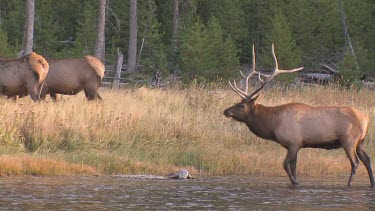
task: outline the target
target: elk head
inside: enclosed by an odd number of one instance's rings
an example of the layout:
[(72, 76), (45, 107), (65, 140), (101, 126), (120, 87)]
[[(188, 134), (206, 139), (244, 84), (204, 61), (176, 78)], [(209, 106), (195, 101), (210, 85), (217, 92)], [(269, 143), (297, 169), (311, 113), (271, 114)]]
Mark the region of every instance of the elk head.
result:
[[(243, 122), (247, 122), (251, 117), (254, 110), (255, 102), (259, 95), (259, 92), (264, 88), (267, 83), (277, 75), (281, 73), (289, 73), (299, 71), (303, 69), (303, 67), (287, 70), (283, 70), (279, 69), (278, 62), (274, 50), (274, 44), (272, 44), (272, 53), (274, 65), (274, 71), (269, 75), (264, 74), (256, 70), (256, 62), (254, 44), (252, 48), (252, 68), (247, 75), (241, 74), (243, 76), (242, 83), (245, 86), (241, 88), (243, 89), (238, 88), (235, 79), (232, 84), (229, 80), (229, 83), (234, 92), (236, 92), (242, 99), (242, 101), (228, 108), (224, 111), (224, 115), (229, 118), (230, 117), (238, 121)], [(258, 77), (261, 83), (260, 87), (251, 93), (248, 93), (250, 77), (254, 75), (254, 74), (258, 74)], [(262, 80), (261, 77), (266, 78)]]

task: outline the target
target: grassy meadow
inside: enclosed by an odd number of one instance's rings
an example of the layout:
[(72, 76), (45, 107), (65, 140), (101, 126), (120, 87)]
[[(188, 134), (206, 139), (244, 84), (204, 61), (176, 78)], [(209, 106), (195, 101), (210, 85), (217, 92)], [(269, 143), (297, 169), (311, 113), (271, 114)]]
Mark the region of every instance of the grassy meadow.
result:
[[(222, 113), (224, 109), (239, 101), (239, 97), (227, 87), (214, 86), (210, 87), (201, 87), (193, 86), (189, 88), (163, 89), (133, 88), (117, 91), (101, 90), (102, 102), (87, 102), (82, 93), (76, 96), (65, 96), (57, 102), (53, 102), (49, 99), (45, 102), (33, 103), (29, 97), (14, 101), (0, 98), (0, 175), (86, 175), (123, 174), (166, 174), (185, 167), (194, 175), (248, 175), (287, 176), (282, 167), (286, 150), (275, 143), (257, 138), (250, 132), (246, 126), (225, 117)], [(374, 143), (375, 133), (375, 103), (374, 92), (369, 90), (345, 91), (332, 87), (306, 87), (287, 90), (278, 88), (263, 91), (257, 102), (269, 106), (292, 102), (300, 102), (315, 105), (347, 105), (356, 107), (370, 116), (370, 123), (365, 146), (375, 166), (375, 147)], [(343, 150), (302, 149), (299, 154), (297, 170), (300, 176), (334, 176), (349, 175), (350, 165)], [(357, 175), (366, 176), (365, 167), (361, 164)]]

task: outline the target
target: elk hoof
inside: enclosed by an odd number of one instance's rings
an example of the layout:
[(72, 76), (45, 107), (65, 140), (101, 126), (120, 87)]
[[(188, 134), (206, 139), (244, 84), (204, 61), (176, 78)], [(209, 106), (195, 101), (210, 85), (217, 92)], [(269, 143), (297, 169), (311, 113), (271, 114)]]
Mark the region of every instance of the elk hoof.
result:
[(291, 183), (292, 186), (298, 185), (299, 184), (297, 180), (292, 180)]

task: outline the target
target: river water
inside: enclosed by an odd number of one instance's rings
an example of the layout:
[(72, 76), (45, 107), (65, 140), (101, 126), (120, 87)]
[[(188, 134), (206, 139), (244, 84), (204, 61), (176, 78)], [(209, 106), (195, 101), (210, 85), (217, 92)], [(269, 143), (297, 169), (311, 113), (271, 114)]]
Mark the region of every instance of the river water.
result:
[(106, 176), (98, 177), (0, 177), (0, 210), (90, 210), (94, 211), (101, 210), (358, 210), (362, 211), (369, 210), (375, 210), (375, 188), (370, 188), (368, 180), (355, 179), (351, 189), (346, 186), (347, 178), (302, 179), (299, 186), (290, 186), (287, 178), (250, 177), (217, 177), (197, 178), (190, 180), (158, 180), (140, 179)]

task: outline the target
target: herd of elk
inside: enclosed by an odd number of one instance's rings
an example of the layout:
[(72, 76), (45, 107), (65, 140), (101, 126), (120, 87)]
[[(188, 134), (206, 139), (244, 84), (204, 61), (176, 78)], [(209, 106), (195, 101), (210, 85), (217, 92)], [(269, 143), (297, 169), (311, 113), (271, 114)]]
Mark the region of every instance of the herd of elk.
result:
[[(370, 158), (364, 150), (363, 144), (367, 129), (369, 118), (364, 114), (355, 108), (347, 106), (327, 107), (329, 106), (312, 106), (300, 103), (291, 103), (269, 107), (256, 103), (259, 93), (270, 80), (280, 73), (286, 73), (295, 72), (303, 69), (303, 67), (289, 70), (279, 70), (278, 63), (274, 50), (274, 46), (272, 43), (272, 52), (274, 64), (273, 74), (265, 75), (256, 70), (254, 46), (253, 47), (252, 69), (244, 77), (245, 87), (238, 88), (235, 81), (233, 84), (229, 82), (231, 87), (242, 99), (242, 101), (228, 108), (224, 111), (224, 115), (237, 121), (245, 123), (252, 133), (261, 138), (275, 141), (283, 147), (287, 149), (287, 154), (283, 166), (293, 186), (298, 184), (296, 172), (297, 156), (298, 151), (302, 148), (320, 148), (329, 150), (343, 147), (351, 165), (351, 172), (347, 186), (351, 186), (353, 177), (359, 164), (359, 159), (363, 162), (368, 172), (371, 186), (375, 185), (374, 178), (370, 162)], [(259, 79), (261, 83), (260, 87), (248, 95), (249, 81), (250, 77), (255, 74), (259, 74)], [(262, 81), (261, 76), (266, 78)]]
[(75, 95), (81, 91), (84, 90), (87, 100), (103, 100), (97, 91), (104, 76), (105, 68), (104, 64), (98, 59), (88, 55), (82, 58), (70, 59), (49, 59), (47, 60), (42, 56), (32, 52), (32, 53), (21, 58), (12, 60), (4, 59), (0, 59), (0, 94), (16, 99), (29, 95), (33, 101), (45, 100), (47, 93), (55, 100), (57, 94), (70, 95)]

